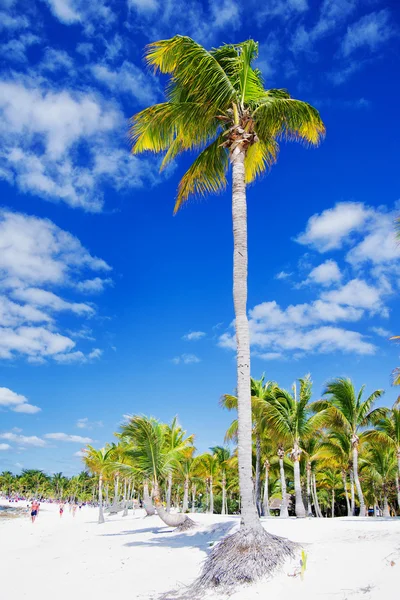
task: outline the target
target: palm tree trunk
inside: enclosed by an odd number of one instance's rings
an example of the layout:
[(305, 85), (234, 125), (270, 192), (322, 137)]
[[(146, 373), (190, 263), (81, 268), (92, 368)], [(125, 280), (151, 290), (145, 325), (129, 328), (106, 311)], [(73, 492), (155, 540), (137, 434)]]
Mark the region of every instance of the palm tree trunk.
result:
[(299, 447), (298, 443), (295, 442), (292, 452), (292, 456), (294, 461), (294, 475), (295, 497), (295, 511), (296, 517), (301, 518), (305, 518), (306, 513), (303, 501), (302, 494), (300, 472), (300, 456), (301, 450)]
[(351, 510), (348, 492), (347, 487), (347, 480), (346, 473), (343, 469), (342, 472), (342, 478), (345, 495), (346, 502), (347, 508), (347, 516), (351, 516)]
[(226, 514), (226, 484), (225, 477), (223, 477), (222, 482), (222, 497), (221, 514), (224, 515)]
[(106, 488), (106, 505), (108, 508), (109, 504), (109, 484), (107, 481)]
[(237, 352), (237, 387), (238, 409), (238, 447), (239, 481), (241, 504), (241, 525), (256, 531), (262, 530), (253, 496), (252, 463), (252, 425), (250, 379), (250, 350), (249, 329), (247, 315), (247, 277), (248, 261), (247, 238), (247, 214), (245, 180), (245, 151), (241, 145), (237, 145), (231, 155), (233, 185), (232, 200), (233, 233), (234, 239), (233, 278), (233, 294), (235, 317)]
[(171, 508), (171, 502), (172, 482), (172, 474), (171, 471), (168, 475), (168, 479), (166, 497), (166, 511), (169, 512), (170, 512)]
[(191, 508), (191, 512), (194, 513), (195, 513), (195, 508), (196, 490), (196, 484), (192, 483), (192, 491)]
[(128, 487), (126, 477), (124, 480), (124, 510), (122, 515), (123, 517), (128, 516)]
[(260, 434), (256, 432), (256, 462), (255, 485), (255, 495), (257, 511), (260, 517), (262, 513), (261, 498), (261, 443)]
[(143, 505), (145, 509), (146, 513), (146, 516), (150, 516), (155, 515), (155, 509), (153, 505), (152, 504), (151, 499), (149, 493), (148, 482), (146, 479), (143, 484)]
[(287, 495), (286, 482), (284, 468), (283, 458), (278, 454), (279, 458), (280, 474), (281, 485), (282, 501), (280, 511), (280, 518), (288, 518)]
[(186, 514), (178, 513), (172, 514), (167, 512), (162, 505), (159, 495), (159, 491), (157, 482), (155, 482), (153, 488), (154, 496), (153, 496), (155, 505), (157, 510), (157, 514), (160, 518), (167, 526), (172, 527), (176, 527), (183, 530), (192, 528), (195, 524)]
[(350, 477), (351, 497), (351, 515), (354, 516), (355, 512), (355, 497), (354, 480), (354, 476), (353, 469), (351, 469), (350, 472)]
[(98, 489), (99, 495), (99, 509), (98, 524), (101, 524), (105, 522), (103, 510), (103, 506), (102, 487), (103, 477), (100, 473), (99, 480), (99, 485)]
[(213, 485), (213, 479), (211, 476), (209, 479), (209, 510), (210, 514), (213, 514), (214, 510), (214, 504)]
[(183, 499), (182, 512), (184, 513), (188, 512), (189, 504), (189, 479), (186, 475), (184, 483), (184, 494)]
[(387, 518), (391, 516), (390, 513), (388, 501), (386, 485), (383, 485), (383, 512), (382, 516)]
[(331, 508), (331, 518), (334, 518), (335, 508), (335, 491), (336, 490), (332, 489), (332, 493)]
[(313, 487), (314, 495), (315, 502), (314, 503), (317, 517), (322, 518), (323, 515), (322, 514), (319, 504), (317, 492), (316, 481), (315, 473), (313, 473), (312, 476), (312, 483)]
[(353, 463), (354, 479), (357, 492), (359, 500), (360, 508), (359, 516), (364, 518), (365, 514), (365, 506), (364, 499), (361, 486), (359, 479), (358, 472), (358, 451), (356, 446), (354, 444), (353, 451)]
[(397, 496), (398, 508), (400, 512), (400, 480), (399, 482), (400, 476), (400, 448), (397, 448), (397, 459), (398, 469), (398, 473), (396, 477), (396, 484)]
[(271, 516), (270, 512), (269, 499), (269, 462), (265, 460), (265, 480), (264, 484), (263, 505), (263, 512), (264, 516), (269, 517)]
[(308, 516), (312, 516), (312, 512), (311, 491), (311, 465), (309, 461), (307, 461), (306, 471), (307, 481), (307, 514)]

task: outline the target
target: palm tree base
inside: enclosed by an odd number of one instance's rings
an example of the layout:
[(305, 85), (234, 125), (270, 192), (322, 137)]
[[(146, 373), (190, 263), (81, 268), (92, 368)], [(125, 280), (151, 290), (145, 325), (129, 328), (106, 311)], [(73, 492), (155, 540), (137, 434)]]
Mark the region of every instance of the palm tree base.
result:
[(250, 528), (242, 527), (236, 532), (226, 537), (219, 543), (213, 549), (204, 564), (202, 573), (195, 587), (212, 587), (219, 586), (226, 589), (238, 584), (251, 583), (269, 575), (279, 567), (286, 559), (294, 556), (294, 552), (298, 545), (291, 541), (271, 534), (262, 529), (256, 531)]

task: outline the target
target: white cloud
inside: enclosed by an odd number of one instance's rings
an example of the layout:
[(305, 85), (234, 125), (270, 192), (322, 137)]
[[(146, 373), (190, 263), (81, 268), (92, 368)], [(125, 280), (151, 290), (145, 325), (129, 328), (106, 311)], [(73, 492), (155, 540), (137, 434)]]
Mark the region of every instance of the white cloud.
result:
[[(158, 182), (159, 178), (157, 165), (154, 159), (142, 159), (130, 155), (126, 145), (121, 146), (121, 134), (127, 127), (125, 119), (114, 101), (107, 102), (96, 93), (90, 91), (56, 90), (42, 77), (29, 77), (22, 80), (16, 76), (15, 80), (0, 81), (0, 156), (3, 164), (0, 176), (11, 184), (15, 184), (24, 192), (29, 192), (54, 202), (63, 202), (90, 212), (99, 212), (103, 206), (103, 183), (115, 188), (127, 190)], [(138, 88), (137, 94), (147, 94), (142, 82)], [(64, 67), (68, 59), (63, 55)]]
[(268, 17), (277, 17), (285, 19), (288, 19), (297, 14), (301, 14), (308, 10), (308, 0), (270, 0), (268, 2), (258, 6), (257, 20), (259, 18), (263, 20)]
[(96, 427), (103, 427), (103, 425), (102, 421), (91, 421), (90, 422), (88, 418), (79, 418), (76, 423), (76, 427), (82, 429), (88, 429), (90, 430)]
[(27, 16), (23, 15), (12, 15), (9, 10), (7, 11), (0, 11), (0, 29), (7, 30), (11, 30), (26, 29), (30, 24)]
[(342, 202), (336, 204), (334, 208), (325, 210), (320, 214), (313, 215), (308, 221), (305, 232), (299, 235), (295, 240), (301, 244), (309, 245), (314, 247), (321, 252), (325, 252), (336, 248), (340, 248), (353, 232), (357, 232), (363, 227), (366, 221), (370, 217), (371, 212), (363, 203), (351, 202)]
[(70, 352), (66, 353), (60, 353), (53, 356), (53, 359), (60, 364), (73, 364), (80, 363), (82, 364), (90, 362), (101, 357), (102, 353), (101, 349), (96, 348), (87, 354), (85, 354), (81, 351)]
[(24, 289), (17, 289), (12, 291), (12, 296), (18, 300), (26, 302), (35, 307), (47, 308), (56, 311), (70, 311), (79, 315), (83, 315), (90, 316), (94, 314), (94, 309), (86, 304), (82, 303), (72, 303), (64, 300), (52, 292), (37, 288), (26, 288)]
[(88, 279), (77, 283), (75, 288), (84, 293), (98, 293), (103, 291), (105, 287), (113, 284), (112, 279), (108, 278), (104, 279), (97, 277), (92, 279)]
[(183, 340), (188, 341), (196, 341), (202, 338), (206, 335), (206, 333), (201, 331), (194, 331), (186, 334), (182, 337)]
[(96, 79), (108, 87), (114, 93), (128, 93), (141, 104), (146, 105), (155, 103), (159, 94), (159, 84), (141, 69), (129, 61), (124, 61), (120, 67), (110, 67), (104, 64), (96, 64), (91, 67), (92, 72)]
[(2, 443), (0, 443), (0, 451), (5, 451), (10, 449), (12, 447), (8, 444)]
[(353, 279), (338, 289), (323, 293), (321, 298), (326, 301), (369, 310), (374, 311), (382, 309), (382, 296), (385, 291), (368, 284), (364, 281), (359, 279)]
[(392, 37), (395, 33), (392, 24), (392, 18), (388, 9), (384, 9), (363, 16), (356, 22), (349, 26), (341, 44), (341, 51), (344, 57), (347, 57), (358, 49), (367, 47), (370, 51), (374, 51), (382, 44)]
[(84, 444), (93, 442), (92, 438), (68, 434), (59, 432), (60, 433), (49, 433), (44, 435), (45, 439), (60, 441), (65, 442), (78, 443), (82, 443)]
[(3, 407), (8, 408), (14, 411), (19, 413), (34, 414), (40, 411), (40, 408), (29, 403), (28, 399), (24, 396), (16, 393), (9, 389), (10, 388), (0, 387), (0, 408)]
[(53, 48), (47, 47), (44, 52), (44, 55), (42, 60), (38, 67), (39, 71), (58, 72), (63, 70), (71, 74), (75, 72), (74, 62), (72, 58), (66, 51), (62, 50), (58, 50)]
[(384, 338), (388, 339), (392, 334), (387, 330), (381, 327), (371, 327), (370, 330), (377, 335)]
[(84, 451), (80, 450), (76, 452), (75, 451), (74, 456), (77, 457), (81, 458), (87, 455), (86, 454)]
[(191, 354), (187, 354), (185, 353), (181, 355), (176, 357), (171, 360), (172, 363), (177, 365), (180, 364), (193, 364), (201, 362), (201, 359), (196, 356), (197, 355)]
[(66, 24), (74, 23), (80, 20), (80, 16), (75, 7), (73, 0), (47, 0), (50, 8), (54, 15), (62, 22)]
[(26, 446), (43, 447), (47, 445), (46, 441), (41, 438), (37, 436), (27, 436), (15, 433), (16, 432), (8, 432), (0, 434), (0, 439), (4, 439), (22, 446)]
[(279, 360), (283, 358), (283, 354), (280, 352), (267, 352), (265, 353), (258, 353), (254, 356), (256, 356), (261, 359), (269, 361), (272, 360)]
[(30, 47), (34, 45), (39, 44), (41, 40), (38, 36), (31, 33), (22, 33), (18, 39), (12, 39), (6, 43), (1, 44), (0, 53), (7, 57), (7, 60), (16, 62), (23, 63), (27, 61), (27, 52)]
[(309, 274), (308, 281), (326, 286), (328, 286), (335, 282), (340, 281), (342, 275), (339, 268), (337, 264), (334, 260), (328, 260), (314, 268)]
[(279, 280), (283, 280), (288, 278), (293, 274), (288, 272), (282, 271), (281, 271), (275, 275), (275, 279)]
[(159, 4), (158, 0), (128, 0), (128, 7), (132, 9), (132, 8), (136, 9), (140, 13), (153, 13), (159, 8)]
[(388, 263), (399, 260), (400, 256), (400, 248), (395, 236), (395, 231), (394, 222), (398, 212), (387, 213), (377, 210), (367, 229), (364, 239), (349, 251), (346, 257), (347, 261), (354, 265), (359, 265), (368, 262), (376, 264)]
[[(110, 268), (105, 261), (91, 255), (73, 235), (59, 228), (51, 221), (5, 210), (0, 210), (0, 358), (13, 358), (17, 355), (26, 355), (30, 362), (41, 363), (48, 356), (68, 355), (75, 346), (75, 342), (58, 331), (56, 318), (60, 311), (67, 311), (78, 317), (91, 317), (95, 311), (94, 306), (84, 303), (67, 301), (49, 288), (67, 287), (70, 291), (76, 289), (80, 283), (89, 281), (86, 274), (95, 271), (109, 272)], [(98, 348), (95, 355), (91, 353), (83, 359), (89, 360), (98, 356), (100, 351)]]

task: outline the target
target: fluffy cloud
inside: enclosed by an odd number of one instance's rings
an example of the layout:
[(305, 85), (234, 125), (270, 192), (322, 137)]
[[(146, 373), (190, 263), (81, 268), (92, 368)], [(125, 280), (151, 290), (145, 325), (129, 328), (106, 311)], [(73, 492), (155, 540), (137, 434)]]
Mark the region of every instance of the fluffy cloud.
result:
[(10, 449), (12, 447), (8, 444), (2, 443), (0, 443), (0, 451), (5, 451)]
[(368, 284), (364, 281), (359, 279), (353, 279), (338, 289), (323, 293), (321, 297), (324, 300), (342, 305), (375, 311), (382, 309), (382, 296), (386, 291)]
[(381, 327), (371, 327), (370, 330), (377, 335), (384, 338), (388, 339), (391, 335), (391, 333), (387, 330)]
[(201, 359), (196, 356), (197, 355), (191, 354), (187, 354), (185, 353), (181, 355), (173, 358), (171, 362), (176, 365), (181, 364), (193, 364), (201, 362)]
[(196, 341), (202, 338), (206, 335), (205, 332), (199, 331), (194, 331), (186, 334), (182, 337), (183, 340), (188, 341)]
[(310, 272), (308, 277), (308, 281), (326, 286), (331, 284), (340, 280), (342, 276), (339, 268), (337, 264), (334, 260), (328, 260), (316, 267)]
[[(130, 156), (127, 148), (120, 149), (116, 131), (123, 131), (127, 126), (119, 109), (92, 92), (59, 91), (51, 87), (45, 80), (31, 77), (25, 80), (18, 79), (0, 82), (0, 137), (3, 165), (0, 176), (10, 183), (15, 183), (23, 192), (31, 192), (51, 201), (59, 201), (93, 212), (100, 211), (103, 206), (102, 184), (106, 183), (118, 189), (129, 189), (143, 186), (145, 182), (152, 184), (157, 181), (156, 161), (144, 160)], [(58, 54), (58, 67), (63, 61), (64, 67), (68, 66), (68, 56)]]
[(49, 7), (54, 15), (62, 22), (66, 24), (74, 23), (80, 20), (80, 16), (76, 9), (73, 0), (48, 0)]
[(46, 441), (41, 438), (37, 436), (27, 436), (14, 432), (8, 432), (0, 434), (0, 439), (4, 439), (11, 442), (15, 443), (21, 446), (43, 447), (47, 445)]
[(115, 67), (110, 67), (105, 64), (96, 64), (91, 67), (92, 72), (95, 78), (107, 87), (114, 93), (126, 93), (131, 95), (142, 105), (152, 104), (156, 102), (160, 92), (158, 83), (141, 69), (129, 61), (124, 61), (121, 66)]
[[(47, 357), (53, 357), (59, 362), (77, 361), (84, 362), (99, 357), (100, 349), (95, 349), (87, 355), (78, 350), (71, 352), (76, 343), (69, 337), (59, 332), (57, 325), (58, 313), (69, 312), (76, 317), (91, 317), (95, 312), (95, 307), (89, 304), (67, 300), (51, 289), (67, 289), (69, 294), (88, 280), (86, 275), (91, 272), (109, 272), (110, 268), (105, 261), (91, 255), (73, 235), (59, 228), (51, 221), (5, 210), (0, 210), (0, 293), (0, 358), (13, 358), (18, 355), (26, 355), (31, 362), (41, 363)], [(97, 289), (102, 286), (97, 282)]]
[(60, 441), (65, 442), (78, 443), (82, 443), (84, 444), (93, 442), (92, 438), (68, 434), (59, 432), (60, 433), (49, 433), (44, 435), (45, 439)]
[(342, 247), (344, 241), (354, 232), (358, 231), (363, 227), (371, 212), (363, 203), (349, 202), (336, 203), (334, 208), (325, 210), (320, 214), (313, 215), (308, 221), (305, 232), (301, 234), (297, 237), (297, 242), (304, 245), (309, 245), (322, 252)]
[(358, 49), (367, 47), (371, 52), (392, 37), (395, 33), (391, 22), (390, 10), (384, 9), (363, 16), (356, 22), (348, 27), (345, 35), (342, 41), (341, 50), (343, 56), (347, 57)]
[(28, 399), (24, 396), (16, 393), (8, 388), (2, 387), (0, 389), (0, 408), (3, 407), (11, 409), (15, 412), (29, 414), (34, 414), (40, 411), (40, 408), (29, 403)]

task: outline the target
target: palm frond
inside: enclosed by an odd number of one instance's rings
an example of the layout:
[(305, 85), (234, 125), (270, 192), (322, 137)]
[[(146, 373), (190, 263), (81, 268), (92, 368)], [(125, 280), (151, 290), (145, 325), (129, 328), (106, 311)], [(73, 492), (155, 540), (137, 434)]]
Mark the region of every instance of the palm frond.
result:
[(177, 198), (174, 209), (174, 215), (179, 210), (184, 202), (192, 195), (204, 195), (208, 193), (217, 193), (223, 191), (227, 185), (226, 172), (228, 165), (228, 154), (226, 149), (221, 146), (222, 140), (222, 136), (220, 136), (202, 151), (182, 178), (179, 185)]

